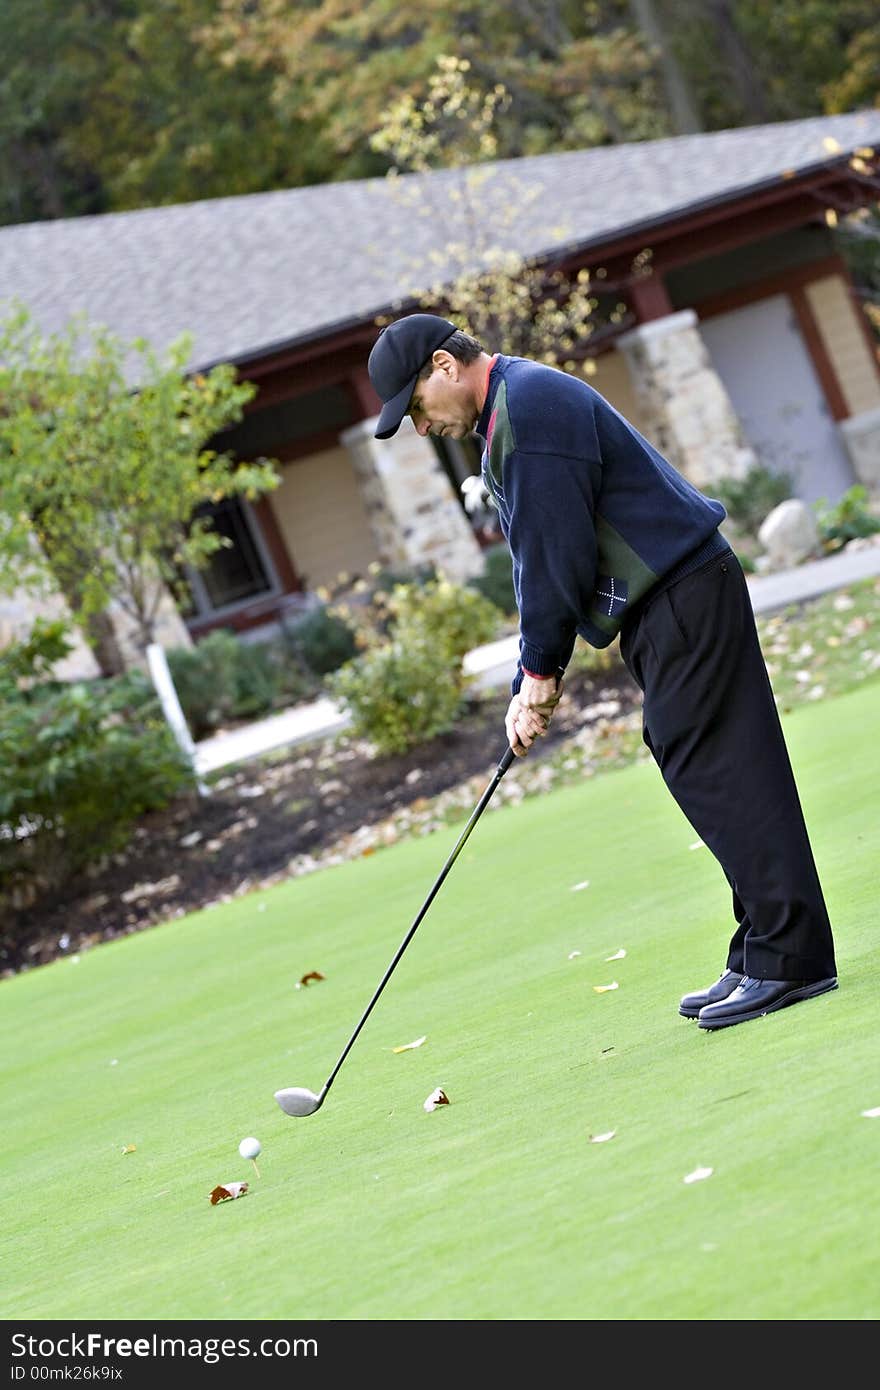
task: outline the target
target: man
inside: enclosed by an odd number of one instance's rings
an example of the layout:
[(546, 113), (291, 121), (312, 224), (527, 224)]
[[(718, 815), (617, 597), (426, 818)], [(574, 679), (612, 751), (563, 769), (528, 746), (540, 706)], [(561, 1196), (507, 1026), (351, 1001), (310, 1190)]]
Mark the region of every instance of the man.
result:
[(643, 693), (643, 736), (675, 801), (719, 862), (733, 891), (734, 929), (723, 974), (709, 987), (683, 996), (678, 1011), (706, 1029), (723, 1028), (788, 1006), (838, 987), (832, 932), (741, 566), (718, 528), (726, 514), (721, 504), (698, 491), (594, 389), (580, 379), (528, 359), (487, 353), (481, 344), (438, 316), (413, 313), (383, 329), (370, 353), (368, 371), (383, 405), (375, 433), (380, 440), (393, 436), (407, 413), (419, 434), (462, 439), (474, 431), (485, 441), (482, 470), (511, 552), (520, 627), (520, 654), (505, 725), (511, 747), (521, 757), (548, 728), (577, 635), (599, 649), (619, 637), (621, 657)]

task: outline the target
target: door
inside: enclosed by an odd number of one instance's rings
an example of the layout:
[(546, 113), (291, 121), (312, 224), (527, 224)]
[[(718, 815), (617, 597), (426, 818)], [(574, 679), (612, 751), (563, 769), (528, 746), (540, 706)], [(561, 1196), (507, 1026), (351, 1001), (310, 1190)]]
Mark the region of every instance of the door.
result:
[(746, 436), (762, 466), (775, 473), (788, 473), (792, 479), (792, 495), (811, 503), (822, 497), (833, 503), (856, 481), (851, 465), (804, 342), (792, 307), (786, 295), (775, 295), (750, 305), (702, 320), (698, 326), (714, 366), (724, 384)]

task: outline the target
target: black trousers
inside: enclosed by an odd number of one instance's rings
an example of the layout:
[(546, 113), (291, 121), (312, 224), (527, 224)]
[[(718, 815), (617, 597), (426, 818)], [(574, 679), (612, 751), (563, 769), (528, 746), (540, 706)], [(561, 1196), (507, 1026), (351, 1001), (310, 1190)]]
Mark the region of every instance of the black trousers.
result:
[(643, 692), (643, 736), (672, 795), (697, 834), (718, 860), (732, 889), (735, 926), (726, 962), (730, 969), (761, 979), (816, 980), (836, 975), (832, 931), (742, 569), (731, 550), (650, 597), (624, 623), (619, 643), (625, 665)]

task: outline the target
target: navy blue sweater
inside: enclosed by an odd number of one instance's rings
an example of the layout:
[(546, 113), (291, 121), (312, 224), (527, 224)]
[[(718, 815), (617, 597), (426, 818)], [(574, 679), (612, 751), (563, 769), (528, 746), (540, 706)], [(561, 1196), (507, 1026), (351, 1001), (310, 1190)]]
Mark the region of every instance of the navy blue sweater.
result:
[(728, 546), (717, 530), (726, 513), (720, 501), (709, 499), (685, 479), (618, 411), (585, 381), (532, 360), (498, 354), (489, 372), (487, 397), (475, 430), (485, 440), (482, 477), (498, 508), (502, 530), (511, 551), (515, 592), (520, 621), (520, 659), (512, 690), (518, 690), (524, 670), (541, 677), (561, 673), (570, 660), (577, 634), (598, 649), (613, 642), (628, 611), (651, 590), (691, 571)]

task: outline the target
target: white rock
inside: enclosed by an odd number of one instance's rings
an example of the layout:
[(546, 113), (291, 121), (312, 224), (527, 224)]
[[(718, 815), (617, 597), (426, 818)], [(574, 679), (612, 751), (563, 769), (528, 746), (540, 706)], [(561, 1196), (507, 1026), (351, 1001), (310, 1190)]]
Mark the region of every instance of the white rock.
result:
[(817, 557), (821, 551), (817, 522), (814, 513), (807, 503), (799, 499), (791, 498), (782, 502), (770, 512), (761, 525), (758, 535), (759, 541), (764, 548), (769, 570), (780, 570), (793, 567), (808, 559)]

